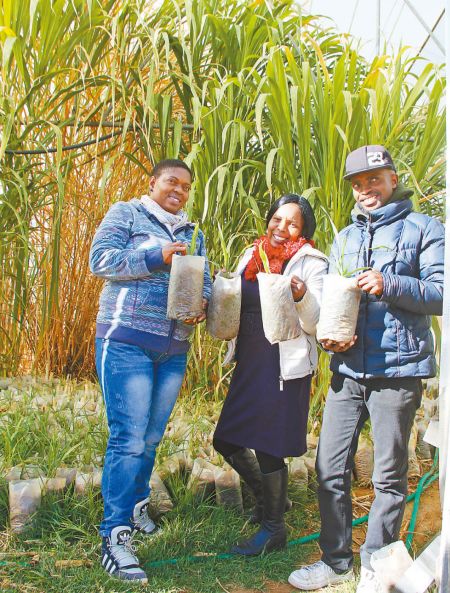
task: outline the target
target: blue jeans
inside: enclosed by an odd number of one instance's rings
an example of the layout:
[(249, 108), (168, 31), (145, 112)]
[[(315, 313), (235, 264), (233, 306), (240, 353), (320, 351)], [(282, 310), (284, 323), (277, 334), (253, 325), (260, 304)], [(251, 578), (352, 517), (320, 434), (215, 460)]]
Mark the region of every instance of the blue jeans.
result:
[(319, 541), (322, 552), (322, 560), (338, 573), (348, 571), (353, 564), (352, 543), (352, 519), (351, 478), (354, 456), (357, 449), (359, 435), (366, 421), (370, 418), (374, 447), (374, 470), (372, 478), (375, 493), (375, 497), (370, 510), (366, 540), (360, 551), (361, 565), (371, 570), (370, 559), (372, 553), (398, 539), (407, 495), (408, 443), (416, 411), (421, 402), (422, 387), (420, 378), (388, 378), (356, 380), (334, 373), (325, 406), (319, 442), (316, 466), (318, 481), (318, 495), (321, 518), (321, 533)]
[(163, 435), (170, 415), (175, 403), (185, 374), (187, 354), (169, 355), (143, 349), (137, 346), (105, 339), (96, 339), (96, 367), (105, 402), (109, 431), (102, 481), (102, 492), (104, 503), (104, 517), (100, 527), (101, 536), (109, 536), (115, 526), (131, 525), (130, 521), (135, 504), (150, 495), (149, 479), (154, 465), (157, 447)]

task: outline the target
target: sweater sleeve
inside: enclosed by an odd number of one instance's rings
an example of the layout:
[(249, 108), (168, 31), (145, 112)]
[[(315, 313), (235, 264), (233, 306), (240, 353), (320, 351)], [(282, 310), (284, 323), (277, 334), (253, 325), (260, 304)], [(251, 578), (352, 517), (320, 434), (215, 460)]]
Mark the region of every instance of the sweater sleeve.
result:
[(419, 277), (408, 276), (382, 272), (384, 288), (380, 299), (398, 307), (414, 313), (429, 315), (442, 315), (443, 301), (444, 266), (444, 226), (435, 219), (430, 219), (424, 231), (421, 244), (417, 246)]
[(328, 269), (328, 261), (312, 256), (306, 256), (303, 269), (303, 276), (302, 280), (305, 282), (307, 289), (302, 299), (295, 304), (298, 312), (301, 326), (303, 331), (308, 334), (314, 335), (316, 330), (316, 326), (319, 319), (323, 279)]
[(162, 256), (162, 249), (159, 247), (147, 249), (136, 249), (128, 247), (134, 220), (133, 212), (131, 206), (125, 202), (117, 202), (108, 211), (95, 233), (90, 251), (89, 262), (91, 272), (97, 276), (111, 280), (129, 280), (147, 277), (151, 271), (158, 269), (169, 270), (169, 267), (164, 264)]

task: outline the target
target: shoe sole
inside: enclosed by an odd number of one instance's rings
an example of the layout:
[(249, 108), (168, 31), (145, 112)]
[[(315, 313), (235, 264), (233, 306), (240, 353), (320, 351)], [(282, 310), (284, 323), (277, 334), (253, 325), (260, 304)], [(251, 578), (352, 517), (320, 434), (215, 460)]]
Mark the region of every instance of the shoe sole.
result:
[(280, 542), (270, 545), (265, 545), (260, 552), (249, 553), (242, 549), (237, 546), (231, 547), (230, 553), (238, 556), (251, 557), (263, 556), (272, 552), (285, 550), (287, 547), (287, 543), (285, 540), (284, 542)]
[(302, 584), (295, 578), (290, 575), (288, 579), (289, 584), (299, 589), (308, 591), (317, 590), (327, 587), (340, 584), (353, 579), (353, 571), (344, 575), (339, 575), (341, 578), (330, 580), (325, 583), (320, 585)]
[(136, 579), (132, 579), (120, 576), (117, 572), (112, 574), (108, 572), (106, 572), (106, 573), (109, 578), (114, 580), (115, 581), (120, 581), (124, 583), (135, 585), (147, 585), (148, 583), (148, 578)]

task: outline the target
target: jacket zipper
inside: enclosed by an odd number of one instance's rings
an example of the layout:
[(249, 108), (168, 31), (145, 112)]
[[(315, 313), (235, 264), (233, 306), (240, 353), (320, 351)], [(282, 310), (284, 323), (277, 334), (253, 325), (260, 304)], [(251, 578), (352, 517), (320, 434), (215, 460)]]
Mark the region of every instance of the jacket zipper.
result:
[[(369, 236), (369, 240), (367, 252), (367, 262), (363, 262), (367, 265), (364, 267), (370, 268), (370, 264), (372, 255), (372, 246), (374, 230), (371, 225), (371, 220), (369, 215), (367, 227), (367, 231)], [(365, 301), (365, 329), (366, 331), (369, 303), (369, 299), (367, 293), (364, 295)], [(363, 353), (363, 376), (366, 377), (366, 363), (365, 356)]]

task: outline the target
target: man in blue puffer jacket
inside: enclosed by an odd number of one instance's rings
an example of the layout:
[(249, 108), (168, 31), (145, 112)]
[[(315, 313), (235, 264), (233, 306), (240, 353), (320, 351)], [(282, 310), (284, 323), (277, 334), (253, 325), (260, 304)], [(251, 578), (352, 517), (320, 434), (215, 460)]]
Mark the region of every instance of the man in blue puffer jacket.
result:
[(359, 435), (365, 423), (370, 417), (374, 444), (374, 470), (372, 478), (376, 496), (371, 508), (366, 539), (361, 549), (361, 575), (356, 593), (379, 593), (382, 587), (371, 569), (370, 558), (373, 552), (398, 539), (407, 493), (408, 443), (416, 410), (420, 406), (422, 390), (421, 379), (436, 375), (436, 365), (430, 315), (442, 315), (444, 268), (444, 227), (436, 219), (412, 211), (411, 191), (400, 185), (391, 156), (382, 145), (362, 146), (349, 154), (346, 161), (346, 179), (351, 182), (356, 203), (352, 215), (353, 223), (342, 231), (333, 245), (330, 260), (330, 271), (335, 271), (338, 261), (348, 271), (366, 269), (363, 273), (355, 272), (362, 294), (355, 337), (348, 343), (325, 340), (323, 346), (334, 353), (331, 362), (333, 375), (325, 407), (316, 466), (319, 484), (318, 492), (322, 526), (320, 540), (322, 560), (294, 571), (288, 581), (300, 589), (311, 590), (353, 578), (351, 483), (351, 473)]

